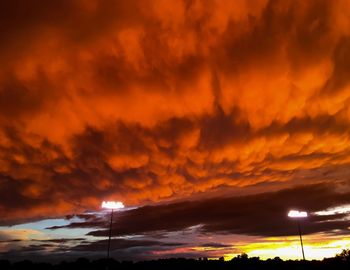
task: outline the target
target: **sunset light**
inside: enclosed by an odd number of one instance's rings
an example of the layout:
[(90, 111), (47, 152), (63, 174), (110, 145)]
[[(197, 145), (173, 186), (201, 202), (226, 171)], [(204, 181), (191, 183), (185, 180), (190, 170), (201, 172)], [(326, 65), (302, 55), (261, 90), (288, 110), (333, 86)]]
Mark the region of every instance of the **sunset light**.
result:
[(86, 269), (137, 269), (137, 262), (153, 262), (153, 266), (142, 265), (142, 269), (258, 269), (341, 269), (350, 259), (350, 0), (15, 0), (2, 0), (0, 6), (0, 270), (32, 269), (31, 262), (45, 262), (60, 267)]

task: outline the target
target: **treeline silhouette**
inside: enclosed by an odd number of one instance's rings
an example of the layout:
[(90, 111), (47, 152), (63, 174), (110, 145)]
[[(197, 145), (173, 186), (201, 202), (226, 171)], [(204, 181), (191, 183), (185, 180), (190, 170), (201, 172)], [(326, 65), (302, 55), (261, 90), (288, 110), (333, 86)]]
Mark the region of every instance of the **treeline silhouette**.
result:
[(31, 269), (40, 270), (64, 270), (68, 269), (81, 270), (96, 270), (94, 269), (123, 270), (143, 269), (152, 270), (209, 270), (236, 270), (247, 270), (264, 269), (268, 270), (281, 269), (285, 270), (292, 269), (306, 269), (310, 270), (315, 269), (350, 269), (350, 250), (344, 250), (333, 258), (328, 258), (321, 261), (315, 260), (310, 261), (306, 260), (288, 260), (284, 261), (278, 257), (273, 259), (261, 260), (257, 257), (253, 257), (249, 258), (246, 254), (239, 255), (231, 260), (226, 262), (223, 257), (218, 260), (209, 260), (205, 258), (194, 259), (174, 258), (135, 262), (129, 261), (117, 261), (113, 259), (101, 259), (91, 261), (85, 258), (80, 258), (72, 262), (67, 262), (63, 261), (57, 264), (32, 262), (27, 260), (12, 263), (7, 260), (0, 260), (0, 269), (3, 270), (27, 270)]

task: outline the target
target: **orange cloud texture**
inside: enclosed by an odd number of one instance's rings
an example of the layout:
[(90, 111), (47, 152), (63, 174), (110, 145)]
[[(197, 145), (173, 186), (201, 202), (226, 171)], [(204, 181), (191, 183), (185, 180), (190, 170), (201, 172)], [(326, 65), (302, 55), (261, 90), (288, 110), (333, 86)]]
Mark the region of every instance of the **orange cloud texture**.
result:
[(0, 6), (0, 215), (4, 224), (12, 224), (24, 219), (58, 216), (98, 208), (101, 200), (116, 198), (130, 205), (184, 198), (228, 187), (236, 188), (269, 183), (282, 186), (328, 182), (345, 188), (349, 181), (350, 143), (350, 8), (349, 1), (261, 1), (168, 1), (164, 0), (140, 1), (47, 1), (34, 1), (2, 1)]

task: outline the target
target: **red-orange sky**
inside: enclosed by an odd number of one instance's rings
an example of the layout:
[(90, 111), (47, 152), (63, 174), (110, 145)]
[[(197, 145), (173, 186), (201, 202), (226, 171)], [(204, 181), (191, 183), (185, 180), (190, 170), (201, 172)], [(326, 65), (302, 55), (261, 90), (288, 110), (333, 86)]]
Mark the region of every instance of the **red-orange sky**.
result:
[[(206, 207), (213, 199), (218, 205), (229, 203), (241, 208), (263, 202), (272, 209), (281, 203), (281, 213), (288, 210), (288, 203), (314, 212), (349, 203), (350, 145), (350, 2), (346, 0), (282, 1), (267, 0), (205, 1), (175, 1), (159, 0), (131, 1), (40, 0), (36, 1), (0, 1), (0, 225), (5, 226), (99, 210), (101, 200), (121, 200), (130, 208), (152, 204), (159, 208), (157, 227), (145, 227), (147, 231), (177, 230), (206, 223), (208, 231), (234, 231), (235, 223), (217, 220), (211, 223), (211, 216), (205, 216)], [(249, 228), (253, 221), (247, 219), (244, 230), (236, 230), (237, 234), (280, 236), (289, 233)], [(349, 223), (345, 221), (341, 224), (315, 228), (309, 233), (323, 233), (339, 229), (347, 235)], [(182, 220), (173, 227), (164, 221), (169, 215)], [(138, 211), (143, 217), (143, 209), (130, 211), (130, 223), (135, 221)], [(134, 231), (121, 223), (125, 233), (138, 233), (141, 228)], [(293, 195), (290, 201), (284, 201), (283, 191)], [(174, 201), (191, 204), (179, 209)], [(235, 202), (221, 202), (226, 197)], [(270, 203), (266, 196), (276, 198)], [(166, 201), (169, 208), (161, 210)], [(193, 206), (192, 201), (201, 205)]]

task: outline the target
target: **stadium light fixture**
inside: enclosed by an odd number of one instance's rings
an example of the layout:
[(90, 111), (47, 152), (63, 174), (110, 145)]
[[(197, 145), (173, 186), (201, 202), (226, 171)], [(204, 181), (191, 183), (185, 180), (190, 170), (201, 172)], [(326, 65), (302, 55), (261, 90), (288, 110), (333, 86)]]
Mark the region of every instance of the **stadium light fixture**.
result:
[(123, 203), (118, 201), (103, 201), (101, 207), (105, 209), (109, 209), (111, 210), (110, 223), (109, 233), (108, 244), (107, 254), (107, 258), (108, 260), (110, 256), (110, 252), (111, 236), (112, 232), (113, 214), (114, 210), (116, 210), (121, 209), (125, 207)]
[(305, 257), (303, 245), (302, 235), (300, 223), (300, 219), (308, 217), (308, 213), (304, 211), (292, 210), (291, 209), (288, 213), (288, 217), (292, 218), (297, 220), (298, 229), (300, 241), (301, 247), (302, 252), (303, 260), (305, 260)]

